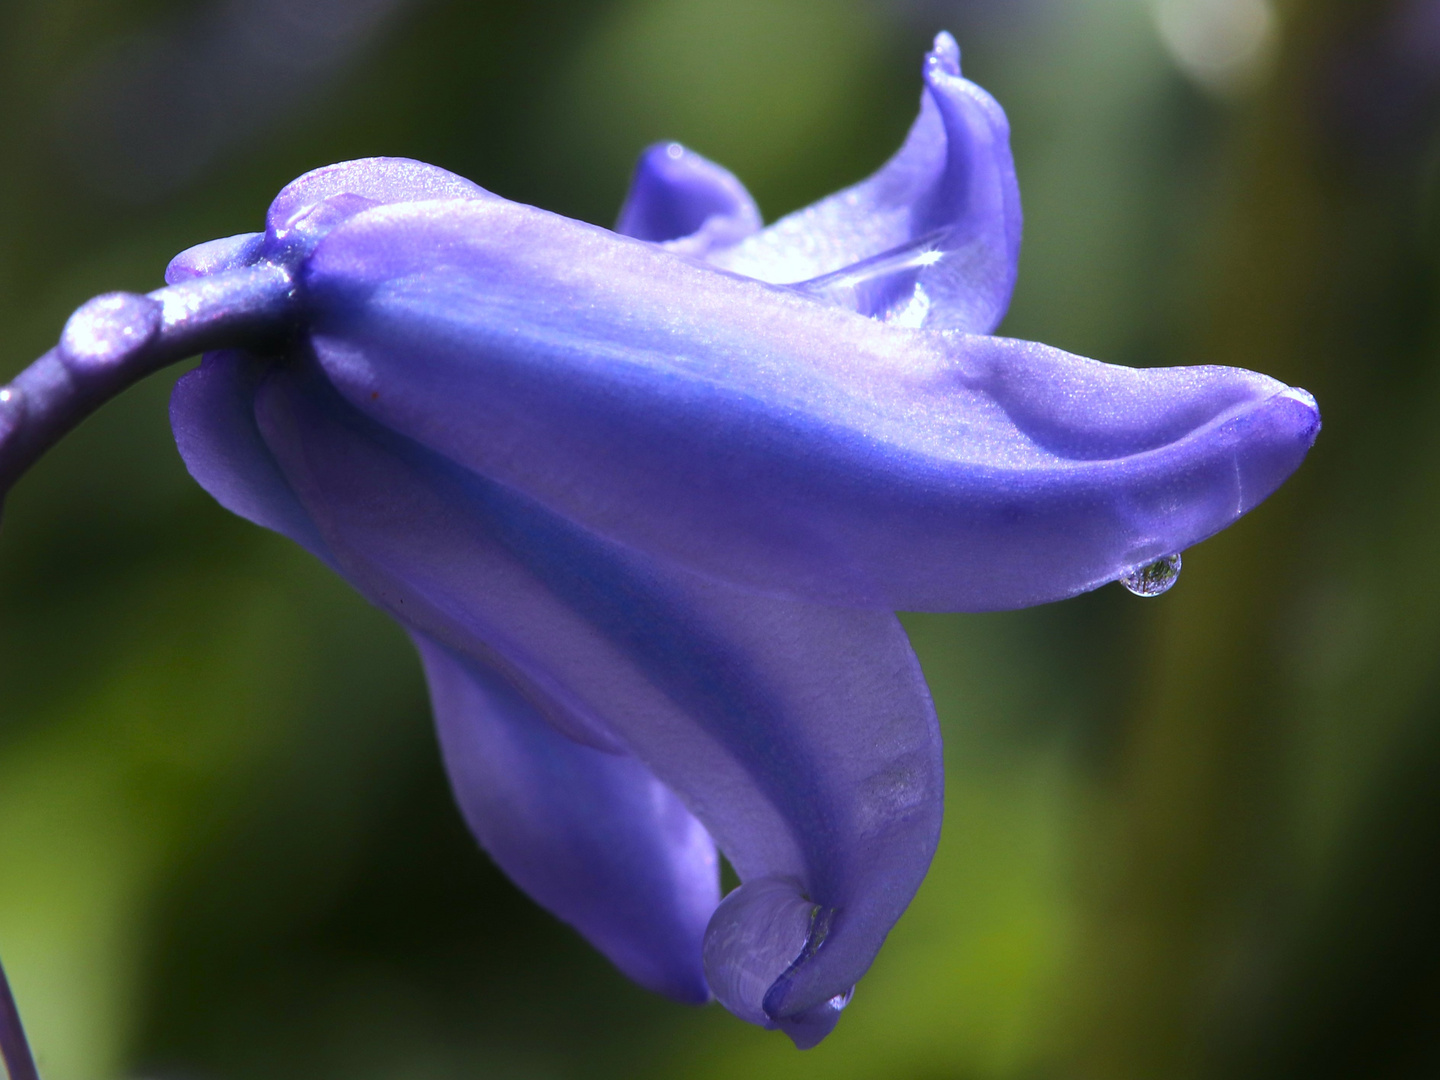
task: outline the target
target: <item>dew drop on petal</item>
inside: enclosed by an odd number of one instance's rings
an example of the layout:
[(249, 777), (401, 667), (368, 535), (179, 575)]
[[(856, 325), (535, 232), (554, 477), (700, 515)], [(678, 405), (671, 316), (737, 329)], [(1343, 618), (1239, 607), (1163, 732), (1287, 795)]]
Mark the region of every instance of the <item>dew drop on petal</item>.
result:
[(1129, 592), (1138, 596), (1151, 597), (1161, 595), (1170, 589), (1177, 582), (1182, 564), (1181, 554), (1175, 553), (1134, 568), (1123, 575), (1119, 580)]

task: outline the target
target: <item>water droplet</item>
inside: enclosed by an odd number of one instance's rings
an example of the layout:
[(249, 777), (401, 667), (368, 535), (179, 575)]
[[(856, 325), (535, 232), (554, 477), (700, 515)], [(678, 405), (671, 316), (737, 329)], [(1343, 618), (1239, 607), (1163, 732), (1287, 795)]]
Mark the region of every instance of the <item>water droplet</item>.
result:
[(1132, 569), (1126, 573), (1119, 579), (1126, 589), (1137, 596), (1150, 597), (1161, 595), (1170, 589), (1177, 581), (1181, 570), (1182, 562), (1181, 555), (1176, 553)]
[(60, 358), (72, 371), (87, 372), (119, 364), (148, 344), (160, 330), (161, 304), (150, 297), (129, 293), (110, 293), (93, 298), (75, 311), (66, 323), (60, 339)]
[(8, 386), (0, 390), (0, 445), (3, 445), (12, 432), (18, 429), (22, 420), (25, 402), (19, 390), (14, 387)]

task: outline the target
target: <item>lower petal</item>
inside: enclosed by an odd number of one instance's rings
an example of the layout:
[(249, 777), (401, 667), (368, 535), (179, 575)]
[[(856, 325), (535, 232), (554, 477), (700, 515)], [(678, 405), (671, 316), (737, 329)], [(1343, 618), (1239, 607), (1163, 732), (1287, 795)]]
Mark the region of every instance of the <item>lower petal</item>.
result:
[[(702, 822), (746, 883), (769, 878), (790, 879), (801, 902), (824, 912), (824, 935), (801, 941), (790, 957), (778, 943), (774, 979), (760, 1002), (765, 1017), (804, 1041), (865, 971), (926, 873), (938, 839), (943, 781), (938, 726), (917, 664), (895, 616), (774, 598), (703, 579), (601, 540), (510, 490), (458, 467), (373, 423), (345, 404), (317, 373), (268, 383), (258, 406), (265, 437), (352, 582), (402, 622), (467, 657), (494, 658), (521, 685), (612, 731)], [(727, 989), (721, 999), (753, 1019), (754, 994), (736, 997)], [(727, 909), (745, 924), (766, 914), (742, 904)], [(712, 933), (764, 934), (760, 928), (714, 925)]]
[(630, 978), (645, 987), (678, 1000), (702, 1004), (710, 997), (701, 967), (701, 937), (719, 899), (718, 860), (711, 838), (678, 799), (635, 758), (603, 752), (577, 743), (556, 732), (507, 681), (417, 634), (415, 640), (424, 664), (446, 766), (459, 805), (474, 835), (511, 879), (532, 898), (580, 932)]
[[(700, 964), (702, 934), (718, 898), (718, 867), (713, 842), (680, 802), (636, 760), (579, 744), (554, 729), (500, 675), (460, 662), (441, 647), (418, 636), (445, 758), (462, 812), (478, 839), (513, 880), (543, 906), (573, 925), (637, 983), (679, 1000), (701, 1003), (709, 997)], [(293, 539), (334, 565), (330, 551), (279, 469), (255, 422), (255, 396), (274, 362), (237, 352), (213, 354), (178, 383), (170, 403), (177, 444), (192, 476), (227, 509)]]
[(287, 536), (333, 567), (334, 561), (310, 517), (287, 482), (260, 433), (255, 416), (255, 394), (275, 361), (236, 350), (206, 354), (201, 365), (176, 382), (170, 402), (170, 418), (177, 447), (190, 475), (226, 509), (261, 526)]

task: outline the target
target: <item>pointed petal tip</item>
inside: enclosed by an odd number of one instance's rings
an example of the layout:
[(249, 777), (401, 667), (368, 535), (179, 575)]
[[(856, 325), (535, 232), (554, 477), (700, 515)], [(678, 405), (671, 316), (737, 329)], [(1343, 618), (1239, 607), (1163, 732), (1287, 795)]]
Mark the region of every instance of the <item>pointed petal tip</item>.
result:
[(914, 266), (870, 266), (862, 279), (865, 287), (826, 295), (831, 302), (886, 321), (903, 320), (902, 325), (992, 333), (1007, 309), (1018, 262), (1022, 215), (1005, 113), (996, 100), (961, 74), (960, 49), (952, 34), (941, 32), (922, 63), (921, 111), (900, 150), (870, 178), (791, 214), (733, 247), (711, 249), (704, 257), (723, 269), (775, 284), (796, 284), (834, 274), (924, 239), (949, 256), (917, 279)]
[(1301, 388), (1287, 387), (1259, 402), (1237, 420), (1244, 426), (1244, 439), (1261, 461), (1272, 455), (1278, 455), (1288, 462), (1287, 471), (1276, 479), (1276, 485), (1298, 466), (1317, 439), (1322, 423), (1317, 401), (1309, 392)]
[(834, 996), (822, 1004), (791, 1017), (779, 1018), (774, 1021), (774, 1026), (785, 1033), (799, 1050), (812, 1049), (825, 1039), (837, 1026), (841, 1013), (853, 997), (854, 987), (848, 991)]
[(692, 979), (682, 984), (648, 987), (657, 993), (679, 1004), (700, 1007), (708, 1005), (714, 998), (702, 975), (696, 979)]
[(671, 140), (650, 145), (640, 155), (614, 231), (645, 241), (667, 243), (688, 240), (695, 250), (685, 253), (703, 255), (709, 248), (737, 243), (762, 228), (761, 214), (750, 195), (732, 173), (680, 143)]
[[(959, 47), (949, 35), (944, 35), (951, 48), (941, 48), (938, 38), (936, 48), (926, 56), (922, 69), (922, 78), (927, 91), (941, 108), (946, 121), (947, 140), (964, 139), (963, 133), (978, 119), (983, 118), (983, 125), (990, 129), (988, 139), (993, 144), (1004, 144), (1007, 155), (1010, 130), (1008, 118), (997, 100), (985, 89), (964, 76), (961, 68)], [(964, 117), (964, 109), (979, 110), (968, 124)], [(1018, 190), (1015, 196), (1018, 208)], [(1013, 162), (1007, 167), (1013, 169)]]
[(939, 68), (949, 75), (956, 76), (961, 75), (961, 53), (957, 41), (949, 31), (941, 31), (935, 37), (931, 50), (926, 57), (927, 70), (932, 66)]

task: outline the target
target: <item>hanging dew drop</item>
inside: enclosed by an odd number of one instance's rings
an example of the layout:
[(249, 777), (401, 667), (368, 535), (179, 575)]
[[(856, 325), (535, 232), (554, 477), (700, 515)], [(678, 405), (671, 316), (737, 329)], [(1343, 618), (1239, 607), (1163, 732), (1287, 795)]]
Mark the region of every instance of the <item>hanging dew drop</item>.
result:
[(1177, 581), (1181, 570), (1182, 562), (1181, 555), (1177, 552), (1130, 570), (1119, 579), (1126, 589), (1133, 594), (1144, 597), (1152, 597), (1160, 595), (1169, 590)]

